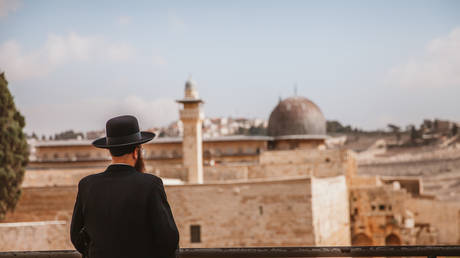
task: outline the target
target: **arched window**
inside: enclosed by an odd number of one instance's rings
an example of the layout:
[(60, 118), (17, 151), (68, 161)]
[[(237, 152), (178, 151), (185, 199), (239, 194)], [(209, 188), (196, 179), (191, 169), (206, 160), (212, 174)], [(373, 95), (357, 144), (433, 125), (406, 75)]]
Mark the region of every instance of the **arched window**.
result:
[(401, 241), (399, 237), (398, 236), (394, 234), (392, 234), (388, 235), (385, 239), (385, 243), (387, 246), (396, 245), (401, 245)]

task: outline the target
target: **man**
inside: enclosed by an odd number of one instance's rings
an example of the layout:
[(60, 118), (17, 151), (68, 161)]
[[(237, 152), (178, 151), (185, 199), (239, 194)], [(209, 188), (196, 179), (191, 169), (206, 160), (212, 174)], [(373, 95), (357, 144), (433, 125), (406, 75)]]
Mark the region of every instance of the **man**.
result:
[(112, 157), (112, 163), (104, 172), (87, 176), (80, 181), (72, 219), (70, 231), (72, 243), (79, 252), (92, 258), (98, 258), (105, 257), (109, 258), (122, 257), (128, 258), (147, 257), (168, 258), (173, 257), (178, 246), (179, 234), (169, 206), (161, 179), (153, 175), (143, 173), (143, 165), (141, 144), (152, 140), (156, 134), (148, 132), (140, 132), (137, 120), (134, 116), (119, 116), (109, 120), (106, 125), (106, 132), (107, 136), (96, 140), (92, 143), (95, 147), (109, 149)]

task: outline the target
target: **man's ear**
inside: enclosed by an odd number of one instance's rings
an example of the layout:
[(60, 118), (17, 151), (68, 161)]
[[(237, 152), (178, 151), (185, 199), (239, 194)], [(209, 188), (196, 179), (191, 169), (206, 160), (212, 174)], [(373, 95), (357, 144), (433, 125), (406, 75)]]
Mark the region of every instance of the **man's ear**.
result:
[(134, 148), (136, 149), (134, 150), (132, 155), (134, 156), (132, 156), (136, 161), (138, 158), (138, 153), (139, 155), (138, 150), (138, 148)]

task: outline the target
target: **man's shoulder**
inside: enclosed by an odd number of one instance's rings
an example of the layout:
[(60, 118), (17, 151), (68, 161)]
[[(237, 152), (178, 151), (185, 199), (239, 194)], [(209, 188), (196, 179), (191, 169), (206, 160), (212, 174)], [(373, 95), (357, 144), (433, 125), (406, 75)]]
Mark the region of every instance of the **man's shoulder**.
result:
[(152, 174), (146, 173), (139, 173), (138, 176), (144, 181), (149, 183), (153, 183), (155, 185), (163, 187), (163, 183), (160, 177), (157, 176)]
[(82, 178), (79, 182), (79, 186), (88, 184), (89, 182), (93, 181), (97, 178), (103, 177), (102, 176), (104, 172), (99, 172), (94, 174), (88, 175)]

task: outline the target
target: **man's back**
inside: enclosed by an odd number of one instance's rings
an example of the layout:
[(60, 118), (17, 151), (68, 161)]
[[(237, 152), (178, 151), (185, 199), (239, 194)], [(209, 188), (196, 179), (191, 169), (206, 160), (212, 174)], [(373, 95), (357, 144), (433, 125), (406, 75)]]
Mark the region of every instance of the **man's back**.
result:
[(161, 179), (155, 176), (138, 172), (130, 165), (110, 165), (105, 172), (89, 176), (82, 179), (79, 184), (79, 190), (74, 211), (71, 228), (72, 241), (77, 249), (84, 248), (79, 242), (79, 232), (83, 226), (90, 238), (89, 257), (159, 257), (164, 258), (171, 257), (178, 245), (178, 232), (169, 206)]

